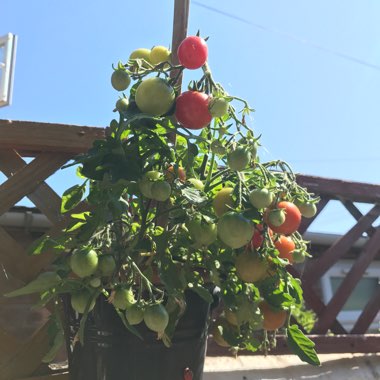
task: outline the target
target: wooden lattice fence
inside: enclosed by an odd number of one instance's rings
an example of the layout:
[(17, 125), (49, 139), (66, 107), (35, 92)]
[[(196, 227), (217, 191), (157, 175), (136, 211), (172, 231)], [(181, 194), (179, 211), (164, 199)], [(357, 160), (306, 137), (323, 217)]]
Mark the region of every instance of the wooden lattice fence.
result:
[[(380, 304), (380, 287), (375, 295), (368, 303), (352, 330), (348, 333), (337, 320), (337, 316), (349, 296), (367, 268), (378, 256), (380, 244), (380, 229), (372, 225), (380, 214), (380, 186), (356, 183), (306, 176), (298, 176), (298, 181), (312, 192), (321, 195), (318, 213), (324, 208), (331, 199), (338, 199), (358, 221), (351, 230), (332, 245), (315, 260), (309, 260), (302, 271), (290, 267), (293, 275), (302, 277), (306, 303), (318, 314), (318, 322), (315, 328), (313, 339), (317, 344), (317, 352), (376, 352), (380, 346), (380, 335), (370, 335), (365, 333), (378, 312)], [(87, 150), (95, 139), (104, 139), (105, 129), (99, 128), (28, 122), (0, 120), (0, 171), (8, 178), (0, 186), (0, 216), (8, 211), (26, 195), (51, 222), (50, 235), (58, 234), (68, 222), (69, 216), (60, 215), (60, 197), (45, 181), (75, 155)], [(0, 379), (8, 380), (25, 379), (67, 379), (67, 374), (56, 374), (52, 377), (46, 377), (49, 371), (46, 366), (41, 366), (41, 360), (48, 347), (47, 323), (48, 310), (41, 311), (37, 318), (43, 323), (37, 324), (36, 331), (26, 337), (18, 335), (18, 326), (14, 324), (22, 318), (27, 319), (29, 306), (35, 301), (29, 297), (18, 300), (4, 298), (1, 294), (19, 287), (33, 278), (51, 263), (53, 256), (48, 254), (32, 257), (27, 256), (26, 249), (38, 235), (29, 234), (22, 240), (0, 225)], [(326, 306), (315, 288), (321, 276), (335, 263), (344, 256), (364, 232), (370, 237), (334, 297)], [(364, 216), (353, 202), (371, 203), (375, 206)], [(209, 355), (227, 354), (226, 351), (210, 344)], [(305, 220), (300, 232), (306, 232), (313, 219)], [(280, 338), (277, 353), (285, 352), (285, 346)], [(34, 158), (28, 164), (23, 157)], [(325, 335), (328, 330), (337, 335)], [(18, 318), (11, 316), (17, 314)]]

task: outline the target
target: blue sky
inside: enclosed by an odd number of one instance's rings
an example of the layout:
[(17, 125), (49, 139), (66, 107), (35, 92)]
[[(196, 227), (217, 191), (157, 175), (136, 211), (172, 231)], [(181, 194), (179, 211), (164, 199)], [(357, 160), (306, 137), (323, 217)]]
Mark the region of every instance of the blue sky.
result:
[[(296, 172), (329, 177), (375, 183), (379, 183), (380, 97), (380, 3), (375, 0), (322, 0), (318, 1), (240, 0), (230, 1), (198, 0), (191, 3), (189, 33), (194, 35), (199, 28), (204, 36), (209, 36), (209, 62), (217, 81), (221, 82), (229, 93), (245, 98), (256, 110), (252, 124), (257, 133), (262, 135), (261, 160), (283, 159), (289, 162)], [(106, 126), (113, 117), (112, 111), (117, 95), (110, 85), (111, 64), (128, 58), (131, 51), (137, 48), (171, 44), (173, 0), (105, 1), (66, 1), (36, 0), (29, 2), (18, 0), (2, 0), (0, 35), (10, 32), (19, 35), (13, 101), (12, 106), (0, 109), (0, 118), (65, 123), (94, 126)], [(50, 178), (49, 183), (60, 193), (76, 179), (69, 172)], [(217, 8), (221, 14), (209, 8)]]

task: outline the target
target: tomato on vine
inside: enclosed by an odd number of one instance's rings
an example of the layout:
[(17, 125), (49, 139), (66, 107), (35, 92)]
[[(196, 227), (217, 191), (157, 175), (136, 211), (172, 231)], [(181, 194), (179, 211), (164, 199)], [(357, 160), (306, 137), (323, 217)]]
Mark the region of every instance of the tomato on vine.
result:
[(186, 128), (194, 130), (201, 129), (207, 126), (211, 121), (212, 117), (209, 111), (208, 106), (209, 96), (203, 92), (193, 91), (186, 91), (177, 97), (176, 104), (175, 116), (178, 122)]
[(242, 247), (251, 241), (254, 231), (252, 222), (239, 213), (233, 212), (228, 212), (221, 217), (218, 222), (217, 227), (218, 231), (218, 235), (221, 241), (231, 248), (236, 249)]
[(249, 163), (251, 159), (251, 155), (250, 153), (246, 148), (242, 147), (238, 147), (227, 154), (227, 163), (231, 170), (238, 171), (242, 171), (246, 168)]
[(188, 69), (197, 69), (201, 67), (206, 63), (208, 55), (208, 48), (206, 43), (204, 39), (200, 37), (196, 36), (189, 36), (182, 41), (178, 48), (177, 53), (178, 59), (181, 65)]
[[(285, 218), (284, 222), (280, 225), (276, 226), (268, 221), (268, 225), (273, 231), (273, 232), (282, 234), (289, 235), (297, 231), (300, 225), (301, 221), (301, 214), (298, 208), (294, 203), (287, 201), (280, 201), (276, 206), (277, 209), (282, 209), (285, 214)], [(269, 209), (267, 215), (269, 215), (270, 211)]]
[(154, 77), (143, 80), (137, 88), (135, 95), (135, 101), (139, 109), (144, 113), (154, 116), (160, 116), (166, 114), (172, 107), (174, 103), (175, 97), (174, 89), (169, 85), (167, 81), (158, 77)]
[(283, 235), (280, 235), (278, 239), (274, 241), (274, 244), (276, 248), (279, 252), (279, 257), (283, 259), (287, 259), (291, 264), (294, 262), (293, 256), (293, 252), (295, 249), (295, 244), (291, 237)]

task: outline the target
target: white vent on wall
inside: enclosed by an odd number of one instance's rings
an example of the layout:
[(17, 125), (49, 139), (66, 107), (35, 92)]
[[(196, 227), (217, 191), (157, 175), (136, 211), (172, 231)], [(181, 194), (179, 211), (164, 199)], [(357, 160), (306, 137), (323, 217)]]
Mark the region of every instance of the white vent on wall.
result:
[(0, 37), (0, 107), (6, 106), (11, 104), (14, 72), (16, 52), (17, 37), (9, 32), (7, 35)]

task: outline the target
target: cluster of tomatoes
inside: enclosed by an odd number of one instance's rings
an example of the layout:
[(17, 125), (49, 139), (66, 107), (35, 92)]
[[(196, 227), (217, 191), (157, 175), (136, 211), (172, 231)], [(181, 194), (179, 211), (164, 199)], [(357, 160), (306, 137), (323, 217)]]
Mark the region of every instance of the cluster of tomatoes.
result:
[[(185, 91), (176, 97), (174, 89), (169, 79), (165, 79), (157, 77), (153, 77), (142, 80), (137, 87), (135, 95), (135, 102), (140, 111), (152, 116), (164, 116), (175, 107), (175, 116), (178, 122), (184, 127), (188, 129), (195, 130), (201, 129), (209, 125), (213, 117), (223, 117), (228, 111), (228, 101), (221, 97), (213, 97), (201, 91)], [(193, 70), (202, 67), (207, 62), (208, 50), (205, 40), (197, 36), (190, 36), (183, 40), (178, 49), (177, 53), (180, 64), (185, 68)], [(170, 60), (171, 53), (168, 49), (162, 46), (156, 46), (152, 50), (140, 48), (131, 53), (130, 58), (130, 62), (139, 62), (145, 69), (149, 69), (150, 66), (164, 64)], [(111, 79), (112, 86), (119, 91), (124, 91), (129, 87), (131, 80), (130, 75), (133, 75), (133, 63), (129, 66), (130, 70), (129, 73), (124, 66), (119, 66), (113, 73)], [(126, 111), (130, 101), (124, 97), (118, 100), (116, 107), (121, 112)]]

